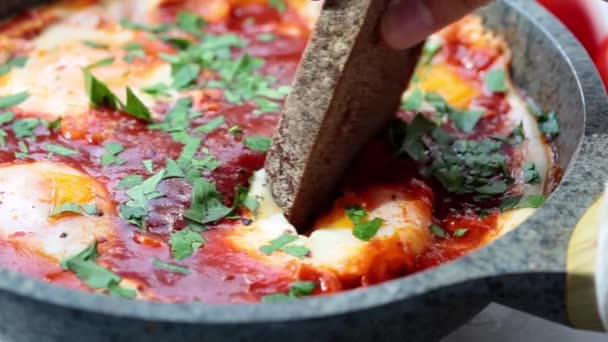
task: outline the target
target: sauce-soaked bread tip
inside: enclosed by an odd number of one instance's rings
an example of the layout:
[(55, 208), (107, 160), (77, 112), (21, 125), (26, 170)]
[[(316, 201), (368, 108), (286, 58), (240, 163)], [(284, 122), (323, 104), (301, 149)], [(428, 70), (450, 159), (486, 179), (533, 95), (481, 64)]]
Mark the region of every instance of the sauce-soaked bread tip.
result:
[(420, 47), (401, 51), (392, 50), (382, 42), (379, 32), (379, 20), (391, 0), (327, 0), (322, 11), (298, 69), (291, 93), (287, 98), (278, 130), (274, 137), (265, 166), (271, 181), (273, 195), (278, 204), (285, 210), (290, 222), (297, 227), (304, 227), (318, 210), (330, 201), (332, 192), (359, 149), (393, 117), (398, 107), (401, 96), (412, 73), (419, 55)]

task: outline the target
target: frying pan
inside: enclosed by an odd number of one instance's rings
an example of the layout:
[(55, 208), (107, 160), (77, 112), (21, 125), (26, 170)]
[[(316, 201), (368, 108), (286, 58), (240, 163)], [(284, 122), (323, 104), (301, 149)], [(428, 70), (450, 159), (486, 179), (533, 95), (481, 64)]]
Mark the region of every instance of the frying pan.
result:
[[(559, 323), (587, 329), (601, 329), (600, 308), (608, 309), (605, 300), (608, 286), (603, 285), (608, 269), (608, 258), (597, 252), (597, 234), (601, 215), (606, 211), (598, 199), (608, 177), (608, 106), (605, 91), (592, 63), (582, 47), (558, 21), (531, 0), (501, 0), (479, 10), (488, 26), (505, 37), (513, 51), (513, 80), (543, 108), (558, 111), (562, 131), (557, 141), (558, 164), (564, 171), (563, 181), (544, 206), (516, 229), (491, 244), (457, 260), (426, 271), (371, 287), (358, 289), (335, 295), (274, 304), (214, 305), (202, 304), (161, 304), (73, 291), (26, 277), (6, 270), (0, 270), (0, 341), (101, 341), (152, 340), (175, 341), (193, 340), (218, 341), (280, 340), (299, 341), (435, 341), (467, 321), (492, 301), (507, 305)], [(3, 1), (0, 5), (0, 15), (8, 15), (40, 1)], [(597, 297), (605, 301), (599, 305)]]

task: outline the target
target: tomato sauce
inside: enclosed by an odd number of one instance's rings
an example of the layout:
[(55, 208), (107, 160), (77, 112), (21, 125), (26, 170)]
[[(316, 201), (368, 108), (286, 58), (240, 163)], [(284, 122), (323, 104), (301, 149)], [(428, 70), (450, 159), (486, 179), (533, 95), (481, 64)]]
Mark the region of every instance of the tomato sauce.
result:
[[(321, 285), (314, 293), (329, 293), (352, 287), (348, 279), (338, 279), (319, 270), (292, 265), (283, 268), (255, 259), (231, 245), (225, 238), (235, 224), (233, 220), (221, 220), (202, 233), (206, 241), (204, 246), (179, 264), (193, 270), (188, 276), (153, 267), (151, 259), (171, 260), (168, 244), (170, 232), (185, 228), (183, 214), (190, 204), (191, 185), (185, 179), (170, 179), (161, 183), (158, 190), (165, 196), (150, 201), (147, 232), (142, 232), (122, 219), (116, 219), (120, 238), (115, 241), (99, 241), (98, 246), (101, 254), (97, 262), (125, 278), (136, 280), (138, 289), (150, 299), (169, 302), (185, 302), (200, 301), (207, 303), (255, 302), (265, 295), (286, 291), (294, 280), (305, 279), (319, 281)], [(33, 160), (49, 160), (44, 145), (55, 143), (79, 151), (77, 156), (52, 155), (50, 161), (64, 163), (94, 177), (105, 185), (117, 206), (128, 199), (125, 191), (116, 187), (125, 176), (140, 174), (147, 178), (141, 165), (142, 160), (151, 159), (156, 169), (165, 166), (165, 158), (177, 159), (183, 147), (166, 133), (148, 129), (147, 124), (117, 111), (92, 109), (85, 122), (65, 119), (59, 132), (51, 132), (43, 127), (38, 127), (35, 141), (27, 143)], [(246, 185), (253, 172), (263, 167), (265, 154), (245, 148), (241, 139), (249, 135), (271, 136), (278, 122), (278, 114), (252, 115), (254, 107), (248, 104), (238, 105), (226, 102), (220, 94), (211, 91), (192, 106), (205, 114), (191, 120), (191, 127), (197, 127), (220, 115), (224, 116), (226, 123), (206, 136), (202, 144), (221, 164), (215, 171), (206, 171), (202, 174), (215, 183), (227, 206), (232, 204), (235, 188)], [(307, 41), (308, 29), (292, 12), (284, 15), (294, 17), (288, 23), (304, 34), (287, 35), (277, 32), (275, 41), (261, 41), (254, 39), (257, 34), (279, 29), (286, 22), (276, 10), (264, 5), (243, 5), (234, 10), (227, 21), (209, 24), (205, 30), (216, 33), (233, 32), (252, 43), (235, 54), (246, 53), (266, 60), (262, 73), (276, 77), (279, 84), (290, 84)], [(476, 212), (481, 208), (495, 208), (497, 203), (474, 204), (465, 196), (450, 196), (434, 181), (424, 181), (433, 192), (429, 195), (427, 186), (420, 188), (421, 195), (433, 197), (434, 218), (451, 236), (459, 228), (467, 228), (467, 234), (459, 238), (435, 239), (431, 247), (404, 270), (377, 271), (385, 277), (394, 277), (421, 270), (452, 260), (478, 247), (491, 236), (496, 234), (496, 211), (481, 219)], [(380, 135), (363, 149), (352, 166), (341, 189), (358, 192), (372, 186), (391, 184), (397, 187), (414, 179), (424, 182), (415, 162), (407, 158), (396, 158), (385, 137)], [(6, 267), (25, 274), (75, 288), (87, 289), (71, 273), (24, 252), (18, 247), (2, 241), (0, 245), (0, 262)], [(499, 56), (468, 50), (466, 45), (452, 41), (442, 53), (447, 54), (449, 63), (470, 77), (477, 77)], [(503, 95), (483, 94), (474, 101), (490, 111), (469, 138), (478, 139), (505, 132), (501, 119), (510, 109)], [(99, 159), (105, 152), (103, 144), (111, 141), (123, 144), (126, 150), (119, 155), (127, 162), (121, 165), (100, 166)], [(29, 162), (15, 159), (14, 152), (19, 150), (18, 142), (8, 124), (3, 127), (9, 134), (5, 147), (0, 150), (0, 165)], [(161, 21), (170, 22), (181, 7), (174, 2), (166, 2), (159, 14)], [(146, 50), (171, 51), (171, 45), (144, 42)], [(18, 17), (1, 25), (0, 32), (10, 29), (12, 23), (22, 19)], [(35, 117), (37, 113), (29, 113), (16, 110), (17, 118)], [(228, 128), (236, 125), (242, 129), (243, 134), (228, 134)], [(155, 110), (165, 114), (171, 106), (160, 104)], [(508, 150), (504, 150), (510, 159), (517, 158)], [(369, 284), (380, 282), (384, 279), (369, 279)], [(407, 118), (411, 113), (401, 112), (398, 116)], [(26, 13), (27, 18), (35, 17), (35, 11)]]

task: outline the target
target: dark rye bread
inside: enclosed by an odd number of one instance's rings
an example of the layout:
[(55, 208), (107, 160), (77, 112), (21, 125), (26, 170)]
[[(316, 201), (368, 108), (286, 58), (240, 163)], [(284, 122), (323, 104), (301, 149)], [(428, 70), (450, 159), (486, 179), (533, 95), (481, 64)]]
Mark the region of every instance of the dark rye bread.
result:
[(379, 20), (391, 0), (326, 0), (324, 6), (300, 65), (291, 92), (286, 100), (282, 117), (265, 165), (275, 200), (286, 212), (289, 221), (297, 227), (304, 227), (315, 213), (331, 200), (332, 192), (359, 149), (383, 127), (394, 115), (419, 55), (420, 47), (403, 51), (395, 51), (384, 45), (379, 35)]

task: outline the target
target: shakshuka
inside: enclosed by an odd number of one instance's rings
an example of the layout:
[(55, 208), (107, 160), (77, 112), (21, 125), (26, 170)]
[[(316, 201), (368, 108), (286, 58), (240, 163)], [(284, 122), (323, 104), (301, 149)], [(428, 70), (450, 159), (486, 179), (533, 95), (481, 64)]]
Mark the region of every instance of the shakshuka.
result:
[(467, 17), (428, 38), (415, 73), (393, 121), (358, 153), (333, 202), (304, 235), (298, 234), (272, 199), (263, 166), (284, 100), (319, 11), (318, 2), (301, 0), (72, 0), (31, 9), (0, 22), (0, 265), (13, 271), (70, 288), (130, 298), (167, 302), (229, 303), (288, 300), (369, 286), (445, 263), (492, 241), (517, 225), (542, 204), (560, 178), (552, 141), (560, 132), (556, 113), (535, 106), (510, 80), (510, 50), (502, 38), (485, 28), (478, 16)]

